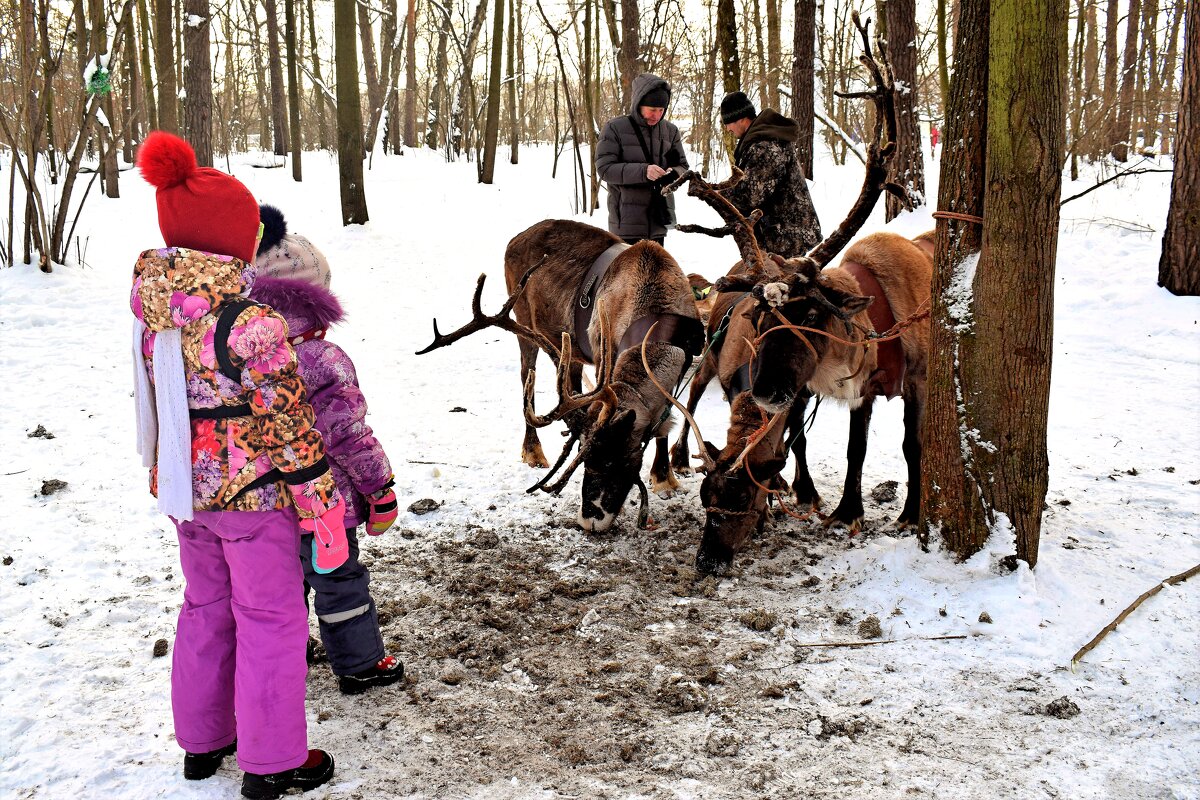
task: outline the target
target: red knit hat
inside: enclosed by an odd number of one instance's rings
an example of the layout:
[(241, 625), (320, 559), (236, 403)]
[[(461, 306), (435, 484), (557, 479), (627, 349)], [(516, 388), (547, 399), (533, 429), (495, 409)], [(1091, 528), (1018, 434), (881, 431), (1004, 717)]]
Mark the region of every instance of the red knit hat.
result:
[(234, 177), (212, 168), (198, 166), (193, 148), (183, 139), (162, 131), (152, 131), (140, 147), (137, 158), (138, 166), (144, 178), (158, 189), (156, 194), (160, 229), (167, 246), (189, 248), (238, 258), (250, 263), (254, 261), (259, 223), (259, 205), (246, 187)]

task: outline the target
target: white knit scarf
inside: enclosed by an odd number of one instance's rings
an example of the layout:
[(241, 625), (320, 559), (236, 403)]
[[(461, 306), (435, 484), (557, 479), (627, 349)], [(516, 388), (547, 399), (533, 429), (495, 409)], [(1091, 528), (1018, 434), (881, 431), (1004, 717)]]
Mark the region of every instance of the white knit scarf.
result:
[(155, 376), (153, 384), (149, 380), (142, 348), (143, 337), (146, 327), (142, 321), (134, 319), (133, 356), (138, 447), (144, 466), (158, 465), (158, 506), (161, 511), (179, 522), (193, 519), (191, 456), (191, 433), (181, 341), (181, 330), (174, 328), (158, 332), (155, 338), (153, 358)]

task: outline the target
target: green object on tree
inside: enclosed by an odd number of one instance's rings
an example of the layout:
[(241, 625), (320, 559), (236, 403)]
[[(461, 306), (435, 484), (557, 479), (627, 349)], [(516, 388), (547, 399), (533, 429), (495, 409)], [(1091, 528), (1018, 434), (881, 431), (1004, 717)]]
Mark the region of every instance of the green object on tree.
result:
[(111, 73), (107, 68), (102, 67), (98, 67), (91, 75), (86, 87), (88, 94), (96, 94), (103, 95), (112, 92)]

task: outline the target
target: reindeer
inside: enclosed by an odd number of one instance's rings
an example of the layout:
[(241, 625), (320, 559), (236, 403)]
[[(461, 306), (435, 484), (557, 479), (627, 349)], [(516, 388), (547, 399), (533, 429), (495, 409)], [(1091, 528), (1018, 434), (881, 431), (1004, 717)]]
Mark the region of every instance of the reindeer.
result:
[[(714, 187), (691, 173), (689, 191), (715, 208), (727, 224), (717, 229), (680, 225), (681, 230), (717, 236), (734, 235), (743, 259), (715, 285), (719, 293), (709, 321), (710, 350), (692, 383), (687, 409), (693, 412), (707, 383), (716, 375), (731, 403), (731, 422), (725, 449), (704, 443), (714, 464), (700, 487), (707, 518), (695, 565), (703, 572), (723, 572), (755, 530), (763, 526), (770, 496), (775, 495), (785, 513), (802, 517), (783, 504), (781, 472), (789, 449), (796, 455), (796, 474), (791, 487), (799, 506), (816, 511), (821, 501), (807, 467), (803, 421), (808, 399), (814, 393), (844, 398), (860, 408), (868, 400), (857, 391), (865, 387), (864, 378), (879, 378), (870, 319), (857, 320), (861, 340), (843, 344), (829, 309), (833, 308), (850, 320), (873, 301), (859, 292), (860, 287), (832, 277), (818, 279), (817, 274), (859, 230), (885, 189), (908, 201), (905, 190), (886, 181), (887, 162), (895, 150), (895, 115), (892, 78), (883, 48), (878, 46), (879, 62), (872, 57), (867, 27), (854, 15), (853, 20), (862, 37), (864, 52), (860, 59), (874, 79), (874, 90), (846, 95), (871, 98), (876, 107), (875, 139), (869, 146), (863, 188), (845, 220), (805, 257), (787, 260), (761, 251), (752, 230), (761, 212), (745, 217), (721, 194), (741, 178), (736, 168), (732, 180)], [(772, 306), (789, 279), (803, 268), (814, 284), (829, 283), (829, 290), (817, 293), (828, 303), (815, 302), (792, 311), (801, 325), (787, 322), (795, 337), (761, 333), (764, 321), (774, 325), (774, 312), (791, 298)], [(689, 462), (685, 436), (672, 448), (672, 462), (678, 472)], [(758, 387), (786, 383), (791, 390), (765, 400)], [(886, 255), (869, 259), (873, 265), (888, 261)], [(853, 466), (857, 447), (852, 441), (851, 460)], [(804, 330), (822, 335), (805, 338)], [(764, 360), (764, 349), (776, 357)]]
[[(487, 327), (499, 327), (518, 335), (525, 415), (522, 461), (533, 467), (548, 467), (536, 430), (560, 420), (566, 423), (570, 436), (553, 468), (530, 489), (559, 494), (580, 464), (585, 467), (578, 523), (587, 532), (608, 530), (635, 484), (641, 493), (640, 525), (647, 523), (647, 490), (639, 475), (645, 448), (650, 438), (656, 439), (656, 454), (651, 471), (651, 489), (666, 494), (679, 487), (666, 456), (672, 397), (654, 387), (677, 385), (703, 346), (703, 333), (691, 287), (681, 268), (664, 248), (650, 240), (629, 246), (607, 231), (569, 220), (545, 220), (512, 238), (505, 252), (505, 275), (510, 296), (498, 314), (484, 316), (479, 303), (485, 276), (480, 277), (473, 300), (473, 320), (450, 334), (441, 334), (434, 322), (434, 341), (419, 353), (427, 353)], [(534, 409), (535, 364), (539, 348), (557, 362), (558, 405), (540, 415)], [(593, 362), (597, 368), (595, 389), (582, 393), (582, 367)], [(578, 443), (580, 451), (553, 484), (549, 483)]]

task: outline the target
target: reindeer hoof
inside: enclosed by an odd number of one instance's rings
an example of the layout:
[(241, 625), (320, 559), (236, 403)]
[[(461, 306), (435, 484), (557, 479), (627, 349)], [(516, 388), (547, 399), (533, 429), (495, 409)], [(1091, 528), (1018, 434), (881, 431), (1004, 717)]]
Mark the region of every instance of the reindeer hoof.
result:
[(669, 474), (667, 478), (662, 480), (652, 477), (650, 490), (662, 499), (666, 499), (672, 496), (680, 487), (680, 485), (673, 475)]
[(847, 529), (848, 535), (853, 536), (861, 531), (863, 517), (860, 515), (853, 519), (848, 520), (841, 518), (836, 512), (823, 518), (823, 524), (826, 529), (831, 529), (835, 527), (843, 527)]
[(675, 475), (682, 477), (688, 477), (694, 474), (693, 469), (689, 466), (673, 466), (672, 468)]

